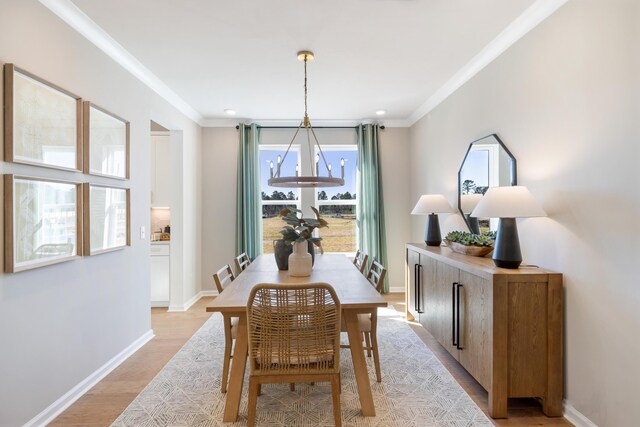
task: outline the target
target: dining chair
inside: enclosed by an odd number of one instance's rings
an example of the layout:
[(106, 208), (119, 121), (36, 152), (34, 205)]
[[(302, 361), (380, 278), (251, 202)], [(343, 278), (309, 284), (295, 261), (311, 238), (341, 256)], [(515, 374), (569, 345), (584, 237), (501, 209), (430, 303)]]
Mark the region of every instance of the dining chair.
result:
[[(236, 317), (223, 316), (225, 341), (224, 357), (221, 384), (221, 392), (226, 393), (227, 389), (230, 363), (233, 356), (231, 352), (233, 347), (233, 341), (236, 339), (237, 327), (239, 319)], [(231, 268), (227, 263), (213, 275), (213, 277), (218, 293), (221, 294), (224, 290), (235, 278)]]
[(368, 257), (368, 255), (358, 249), (354, 258), (353, 264), (354, 262), (354, 264), (360, 271), (363, 275), (366, 268)]
[[(381, 373), (377, 340), (377, 308), (368, 313), (362, 313), (358, 314), (358, 318), (360, 330), (363, 334), (365, 343), (364, 349), (365, 349), (369, 358), (373, 354), (377, 382), (381, 382)], [(381, 293), (387, 269), (375, 260), (373, 260), (367, 275), (367, 279), (371, 285), (375, 288), (378, 293)], [(346, 324), (343, 322), (341, 326), (341, 332), (346, 332)], [(342, 345), (343, 348), (349, 348), (349, 345)]]
[(262, 384), (296, 382), (331, 382), (335, 426), (341, 426), (340, 403), (340, 329), (341, 309), (339, 300), (333, 288), (327, 283), (294, 284), (293, 285), (271, 284), (258, 284), (251, 290), (247, 305), (249, 356), (250, 367), (248, 409), (248, 426), (255, 426), (257, 398)]
[(235, 265), (236, 269), (238, 275), (243, 271), (251, 264), (251, 260), (246, 253), (247, 252), (243, 252), (243, 253), (237, 256), (234, 261), (235, 261)]

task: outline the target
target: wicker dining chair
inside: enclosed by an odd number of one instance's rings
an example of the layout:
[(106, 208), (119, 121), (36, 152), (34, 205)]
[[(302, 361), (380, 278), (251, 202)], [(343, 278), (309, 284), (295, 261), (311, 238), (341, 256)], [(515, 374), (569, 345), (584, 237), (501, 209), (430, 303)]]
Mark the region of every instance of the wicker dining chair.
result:
[(336, 426), (341, 426), (340, 403), (340, 326), (341, 312), (340, 303), (334, 290), (328, 283), (312, 283), (291, 285), (273, 284), (261, 284), (254, 287), (249, 296), (247, 308), (250, 373), (249, 382), (248, 415), (248, 426), (254, 426), (256, 418), (256, 407), (261, 385), (266, 383), (317, 382), (331, 382), (334, 418)]
[[(233, 358), (232, 350), (234, 341), (237, 333), (238, 318), (225, 315), (223, 315), (225, 342), (224, 356), (221, 383), (221, 392), (226, 393), (227, 389), (230, 366), (231, 359)], [(220, 295), (224, 290), (235, 278), (231, 268), (227, 263), (213, 275), (214, 282), (218, 292)]]
[[(381, 372), (377, 339), (377, 308), (370, 312), (358, 314), (359, 327), (364, 337), (365, 344), (364, 348), (367, 353), (368, 358), (373, 354), (377, 382), (381, 382)], [(366, 278), (377, 291), (381, 293), (386, 273), (386, 269), (378, 261), (373, 260)], [(343, 321), (341, 328), (341, 332), (346, 332), (346, 325)], [(343, 348), (348, 348), (348, 345), (342, 345)]]
[(364, 274), (364, 272), (366, 268), (368, 257), (368, 255), (358, 249), (354, 258), (353, 264), (360, 270), (360, 272)]
[(243, 252), (243, 253), (237, 256), (234, 260), (237, 274), (238, 275), (243, 271), (251, 264), (251, 260), (246, 253), (247, 252)]

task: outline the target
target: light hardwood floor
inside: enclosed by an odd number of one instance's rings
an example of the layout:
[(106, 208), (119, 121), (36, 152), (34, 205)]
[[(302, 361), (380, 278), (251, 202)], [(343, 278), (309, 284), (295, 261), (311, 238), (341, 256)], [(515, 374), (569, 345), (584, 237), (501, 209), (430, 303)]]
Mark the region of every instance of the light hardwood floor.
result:
[[(138, 394), (204, 323), (212, 313), (205, 313), (205, 307), (213, 298), (202, 298), (185, 313), (169, 313), (164, 309), (151, 309), (151, 323), (156, 337), (118, 367), (53, 421), (50, 426), (109, 426)], [(487, 413), (488, 396), (486, 391), (452, 358), (422, 326), (411, 324), (412, 329), (438, 358), (482, 410)], [(536, 425), (567, 426), (572, 425), (563, 418), (548, 418), (542, 413), (540, 404), (535, 399), (509, 399), (509, 419), (493, 420), (497, 426), (532, 426)], [(404, 294), (389, 294), (384, 298), (400, 312), (404, 314)]]

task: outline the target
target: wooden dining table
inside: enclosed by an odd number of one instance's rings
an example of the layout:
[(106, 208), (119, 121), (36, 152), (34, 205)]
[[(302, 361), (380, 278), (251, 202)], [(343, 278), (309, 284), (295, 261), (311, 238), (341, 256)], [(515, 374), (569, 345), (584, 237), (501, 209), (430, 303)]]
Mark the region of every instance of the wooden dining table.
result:
[(386, 307), (387, 303), (363, 275), (349, 260), (346, 256), (338, 254), (315, 254), (315, 262), (311, 275), (304, 277), (294, 277), (289, 275), (287, 271), (278, 271), (273, 254), (266, 254), (258, 257), (206, 307), (206, 312), (219, 312), (226, 317), (238, 317), (239, 319), (223, 418), (224, 423), (237, 421), (246, 367), (248, 343), (247, 318), (247, 303), (251, 289), (259, 283), (282, 284), (294, 284), (324, 282), (330, 284), (335, 290), (341, 304), (343, 318), (346, 324), (349, 343), (362, 413), (363, 416), (375, 416), (375, 410), (362, 341), (362, 332), (359, 327), (358, 314), (371, 312), (379, 307)]

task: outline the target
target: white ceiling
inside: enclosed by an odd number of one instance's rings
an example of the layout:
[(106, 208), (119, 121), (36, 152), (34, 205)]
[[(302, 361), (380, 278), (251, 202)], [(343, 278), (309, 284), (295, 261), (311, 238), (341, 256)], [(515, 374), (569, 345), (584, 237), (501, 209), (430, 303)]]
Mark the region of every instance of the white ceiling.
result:
[(309, 64), (309, 114), (312, 120), (356, 120), (375, 118), (375, 110), (388, 110), (384, 120), (407, 121), (455, 75), (533, 4), (549, 0), (389, 0), (272, 0), (268, 1), (160, 0), (72, 0), (76, 6), (205, 119), (229, 119), (224, 110), (228, 108), (238, 111), (237, 118), (260, 120), (300, 120), (303, 114), (303, 67), (296, 57), (297, 50), (308, 49), (315, 52), (316, 60)]

